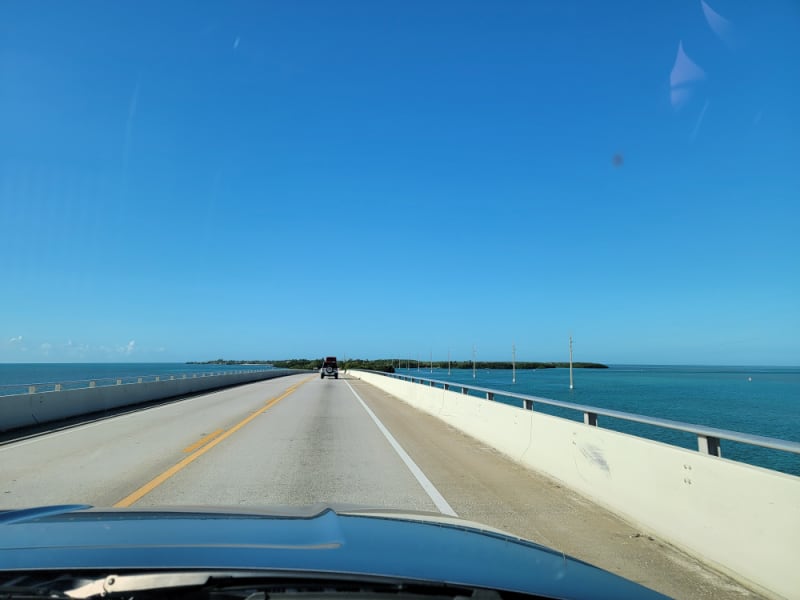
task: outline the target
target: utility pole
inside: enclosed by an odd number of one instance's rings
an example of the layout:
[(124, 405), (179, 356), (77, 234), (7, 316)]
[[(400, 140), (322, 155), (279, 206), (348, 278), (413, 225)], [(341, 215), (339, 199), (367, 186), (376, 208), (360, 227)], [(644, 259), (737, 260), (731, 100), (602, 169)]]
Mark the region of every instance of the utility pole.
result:
[(450, 350), (448, 350), (448, 376), (452, 375), (451, 374), (451, 361)]
[(473, 362), (473, 379), (477, 378), (476, 377), (476, 363), (475, 359), (476, 353), (476, 349), (474, 345), (473, 346), (472, 356)]
[(574, 389), (573, 380), (573, 340), (570, 334), (569, 343), (569, 351), (570, 355), (569, 372), (570, 379), (569, 388), (570, 390)]
[(516, 383), (515, 368), (515, 344), (512, 343), (512, 384)]
[(430, 372), (432, 375), (432, 349), (430, 352)]

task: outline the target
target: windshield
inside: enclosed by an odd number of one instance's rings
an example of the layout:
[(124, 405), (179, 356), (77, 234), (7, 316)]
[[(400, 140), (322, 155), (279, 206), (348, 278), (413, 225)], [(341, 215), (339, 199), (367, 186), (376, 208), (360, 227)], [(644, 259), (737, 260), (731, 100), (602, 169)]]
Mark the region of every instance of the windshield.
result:
[[(161, 506), (300, 506), (335, 503), (458, 516), (553, 548), (677, 597), (779, 594), (793, 587), (778, 574), (794, 571), (783, 557), (749, 567), (739, 539), (723, 532), (722, 518), (750, 523), (749, 536), (795, 557), (800, 449), (800, 168), (800, 9), (795, 1), (684, 0), (669, 2), (515, 1), (39, 2), (4, 1), (0, 46), (0, 510), (73, 503), (132, 509)], [(774, 522), (755, 524), (753, 514), (771, 514)]]

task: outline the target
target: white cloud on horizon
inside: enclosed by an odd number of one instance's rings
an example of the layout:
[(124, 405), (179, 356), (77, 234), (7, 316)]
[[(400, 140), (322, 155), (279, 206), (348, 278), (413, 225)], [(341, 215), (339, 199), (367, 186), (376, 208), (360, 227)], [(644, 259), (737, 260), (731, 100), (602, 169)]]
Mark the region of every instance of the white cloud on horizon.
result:
[(9, 339), (8, 343), (10, 344), (20, 342), (23, 340), (23, 336), (21, 335), (17, 336), (16, 336)]

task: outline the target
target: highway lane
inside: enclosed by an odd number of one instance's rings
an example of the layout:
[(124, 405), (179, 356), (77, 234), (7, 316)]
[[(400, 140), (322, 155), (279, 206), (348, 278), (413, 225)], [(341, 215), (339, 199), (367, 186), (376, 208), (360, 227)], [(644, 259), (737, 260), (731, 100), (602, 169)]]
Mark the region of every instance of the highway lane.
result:
[[(434, 501), (437, 494), (461, 517), (485, 523), (540, 542), (644, 584), (676, 598), (755, 598), (754, 594), (692, 558), (645, 534), (553, 481), (521, 467), (495, 451), (377, 389), (357, 380), (320, 380), (317, 376), (299, 375), (224, 390), (0, 446), (0, 508), (75, 502), (104, 506), (211, 505), (305, 505), (318, 502), (336, 502), (417, 510), (446, 510)], [(394, 446), (381, 429), (395, 440)]]
[(291, 386), (300, 383), (308, 377), (298, 375), (251, 384), (204, 394), (183, 400), (96, 421), (0, 446), (0, 508), (10, 508), (46, 504), (87, 503), (99, 506), (112, 506), (141, 485), (172, 466), (189, 454), (183, 451), (218, 429), (226, 430), (265, 405), (265, 400), (279, 395)]
[(322, 502), (335, 502), (436, 511), (434, 503), (345, 382), (306, 375), (282, 378), (228, 389), (0, 446), (0, 508), (65, 503), (86, 503), (98, 506), (208, 505), (301, 505)]
[(329, 502), (435, 511), (436, 507), (344, 381), (315, 377), (218, 446), (178, 473), (137, 502), (137, 506), (172, 504), (273, 505), (301, 505)]

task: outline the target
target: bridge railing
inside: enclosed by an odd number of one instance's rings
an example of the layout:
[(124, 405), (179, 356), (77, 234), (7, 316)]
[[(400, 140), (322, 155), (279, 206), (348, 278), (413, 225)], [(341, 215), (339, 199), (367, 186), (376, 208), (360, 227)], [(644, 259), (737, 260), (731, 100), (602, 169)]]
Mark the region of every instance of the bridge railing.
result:
[(102, 377), (98, 378), (52, 382), (5, 384), (0, 385), (0, 397), (23, 394), (31, 394), (43, 392), (53, 392), (128, 384), (145, 383), (184, 379), (202, 378), (223, 375), (253, 373), (263, 371), (267, 369), (257, 370), (229, 370), (223, 371), (168, 373), (144, 375), (130, 375), (115, 377)]
[(535, 410), (535, 405), (540, 404), (561, 408), (583, 414), (583, 423), (592, 426), (599, 426), (599, 417), (606, 417), (689, 433), (697, 437), (697, 447), (699, 452), (716, 456), (722, 456), (720, 440), (726, 440), (800, 455), (800, 442), (796, 442), (676, 421), (580, 404), (561, 401), (508, 391), (396, 373), (373, 372), (384, 376), (447, 390), (458, 390), (462, 393), (485, 398), (494, 402), (498, 396), (519, 401), (521, 408), (528, 410)]

